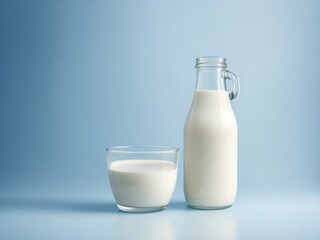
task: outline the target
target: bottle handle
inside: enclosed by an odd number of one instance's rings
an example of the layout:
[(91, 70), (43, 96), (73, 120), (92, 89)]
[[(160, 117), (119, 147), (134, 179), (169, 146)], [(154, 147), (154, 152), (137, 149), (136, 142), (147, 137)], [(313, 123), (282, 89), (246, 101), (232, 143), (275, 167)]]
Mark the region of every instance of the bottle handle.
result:
[(240, 85), (238, 76), (234, 73), (232, 71), (226, 70), (226, 72), (224, 80), (225, 82), (224, 81), (226, 92), (227, 90), (226, 81), (229, 80), (231, 80), (233, 83), (233, 88), (232, 92), (229, 93), (229, 99), (231, 100), (235, 99), (239, 95), (240, 89)]

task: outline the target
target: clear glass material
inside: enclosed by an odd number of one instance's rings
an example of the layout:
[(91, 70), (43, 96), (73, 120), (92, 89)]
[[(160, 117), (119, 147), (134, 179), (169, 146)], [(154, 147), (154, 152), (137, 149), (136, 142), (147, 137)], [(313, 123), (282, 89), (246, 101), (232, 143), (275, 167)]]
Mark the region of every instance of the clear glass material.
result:
[[(229, 99), (231, 100), (236, 98), (239, 94), (240, 90), (239, 79), (237, 75), (231, 71), (227, 69), (226, 59), (222, 57), (212, 56), (205, 57), (200, 57), (196, 59), (197, 79), (196, 90), (221, 90), (229, 92)], [(233, 88), (231, 92), (228, 91), (227, 86), (227, 80), (231, 80), (233, 84)]]
[(119, 209), (128, 212), (149, 212), (158, 211), (166, 208), (170, 201), (176, 184), (179, 150), (178, 148), (159, 146), (121, 146), (106, 148), (106, 154), (108, 166), (108, 171), (109, 179), (114, 198)]

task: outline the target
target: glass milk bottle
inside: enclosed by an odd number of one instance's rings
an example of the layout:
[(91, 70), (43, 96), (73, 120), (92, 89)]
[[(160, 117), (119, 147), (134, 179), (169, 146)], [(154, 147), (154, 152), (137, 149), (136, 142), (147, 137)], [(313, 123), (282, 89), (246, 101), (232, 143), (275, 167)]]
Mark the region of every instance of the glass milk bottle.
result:
[[(207, 209), (216, 209), (225, 208), (232, 205), (235, 199), (237, 190), (237, 123), (231, 106), (230, 101), (238, 96), (239, 90), (239, 81), (237, 76), (227, 69), (226, 59), (221, 57), (201, 57), (196, 59), (197, 81), (192, 104), (185, 122), (184, 131), (184, 193), (188, 205), (194, 208)], [(233, 89), (231, 93), (227, 91), (227, 80), (231, 80), (233, 84)]]

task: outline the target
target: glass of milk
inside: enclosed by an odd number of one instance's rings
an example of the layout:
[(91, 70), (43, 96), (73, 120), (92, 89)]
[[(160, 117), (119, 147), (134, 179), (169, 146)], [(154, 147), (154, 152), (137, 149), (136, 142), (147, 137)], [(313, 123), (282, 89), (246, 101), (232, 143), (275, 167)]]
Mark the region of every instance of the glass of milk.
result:
[(109, 179), (114, 198), (119, 209), (128, 212), (151, 212), (165, 209), (170, 201), (176, 184), (179, 150), (178, 148), (160, 146), (120, 146), (116, 147), (111, 147), (106, 149), (106, 154), (107, 158)]

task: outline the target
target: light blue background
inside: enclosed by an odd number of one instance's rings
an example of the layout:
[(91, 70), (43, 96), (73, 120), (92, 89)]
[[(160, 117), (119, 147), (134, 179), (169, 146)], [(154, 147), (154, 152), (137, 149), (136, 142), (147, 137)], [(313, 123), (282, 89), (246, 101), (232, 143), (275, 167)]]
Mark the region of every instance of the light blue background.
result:
[[(204, 55), (217, 55), (226, 57), (229, 68), (239, 75), (241, 86), (240, 96), (232, 104), (238, 123), (239, 135), (239, 196), (250, 197), (292, 194), (303, 195), (308, 192), (319, 193), (320, 179), (320, 123), (320, 109), (319, 105), (320, 73), (320, 1), (134, 1), (18, 1), (0, 0), (0, 187), (2, 196), (53, 195), (112, 198), (106, 175), (105, 147), (117, 145), (168, 145), (183, 148), (183, 124), (191, 103), (196, 79), (195, 58)], [(182, 163), (174, 198), (183, 200), (182, 179)], [(3, 200), (2, 205), (15, 208), (20, 203), (9, 205)], [(316, 219), (320, 218), (318, 203)]]

